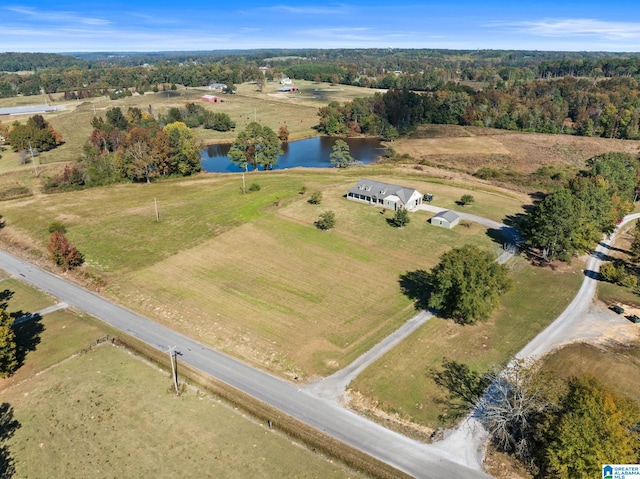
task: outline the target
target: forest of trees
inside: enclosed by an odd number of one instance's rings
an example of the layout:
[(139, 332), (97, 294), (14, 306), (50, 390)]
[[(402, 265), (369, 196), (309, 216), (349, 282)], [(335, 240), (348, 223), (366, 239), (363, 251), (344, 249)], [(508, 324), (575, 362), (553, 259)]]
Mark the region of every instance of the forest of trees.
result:
[(625, 153), (607, 153), (587, 160), (585, 169), (567, 182), (566, 186), (540, 200), (525, 217), (521, 229), (525, 240), (528, 245), (539, 250), (543, 258), (549, 260), (556, 259), (569, 260), (577, 254), (592, 249), (604, 234), (611, 234), (615, 229), (616, 223), (633, 209), (633, 204), (640, 166), (637, 158)]
[(359, 98), (345, 104), (332, 103), (320, 109), (319, 129), (326, 134), (366, 134), (386, 136), (389, 126), (403, 134), (422, 124), (449, 124), (482, 126), (513, 130), (548, 133), (558, 133), (626, 139), (640, 139), (640, 82), (630, 77), (617, 77), (596, 82), (588, 79), (565, 78), (554, 80), (536, 80), (517, 86), (477, 91), (457, 83), (448, 83), (431, 92), (417, 92), (407, 89), (394, 89), (366, 98)]
[(200, 147), (192, 130), (183, 121), (175, 121), (161, 127), (152, 115), (137, 108), (129, 108), (126, 114), (118, 106), (107, 111), (105, 117), (94, 117), (92, 124), (94, 128), (82, 155), (76, 164), (66, 166), (61, 174), (50, 179), (44, 187), (48, 191), (70, 189), (86, 186), (100, 185), (127, 180), (150, 182), (153, 178), (174, 175), (187, 176), (200, 171)]
[(336, 50), (260, 50), (237, 52), (191, 52), (164, 54), (85, 54), (86, 58), (48, 54), (0, 53), (0, 92), (0, 97), (63, 92), (68, 100), (106, 94), (157, 91), (177, 86), (202, 87), (213, 81), (230, 84), (276, 78), (283, 74), (293, 78), (387, 89), (387, 93), (351, 104), (330, 106), (321, 113), (320, 130), (328, 134), (361, 133), (379, 135), (391, 139), (398, 131), (405, 132), (422, 123), (438, 123), (485, 126), (504, 129), (628, 139), (640, 139), (640, 54), (503, 51), (342, 49)]

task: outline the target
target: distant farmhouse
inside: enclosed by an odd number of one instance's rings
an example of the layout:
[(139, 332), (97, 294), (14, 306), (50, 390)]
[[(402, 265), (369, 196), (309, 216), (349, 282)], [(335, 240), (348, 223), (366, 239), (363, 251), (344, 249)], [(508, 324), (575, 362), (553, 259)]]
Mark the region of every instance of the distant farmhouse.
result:
[(221, 91), (227, 88), (227, 86), (226, 84), (218, 83), (211, 83), (208, 87), (209, 90), (216, 90)]
[(449, 229), (451, 229), (459, 223), (460, 219), (459, 215), (454, 212), (450, 210), (447, 210), (439, 212), (430, 219), (431, 224), (434, 225)]
[(202, 101), (212, 103), (220, 103), (224, 101), (225, 100), (221, 98), (214, 95), (203, 95), (201, 98)]
[(422, 203), (423, 195), (414, 189), (375, 181), (366, 179), (361, 179), (356, 186), (350, 189), (347, 194), (347, 198), (354, 201), (363, 202), (372, 205), (377, 205), (395, 210), (404, 208), (410, 211), (414, 210)]

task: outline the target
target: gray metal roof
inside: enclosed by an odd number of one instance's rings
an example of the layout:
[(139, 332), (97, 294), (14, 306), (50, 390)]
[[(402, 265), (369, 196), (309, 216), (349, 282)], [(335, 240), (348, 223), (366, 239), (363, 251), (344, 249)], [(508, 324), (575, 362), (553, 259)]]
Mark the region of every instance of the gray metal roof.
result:
[(446, 210), (438, 213), (433, 216), (435, 217), (442, 218), (446, 220), (447, 222), (452, 223), (452, 222), (457, 220), (460, 218), (458, 214), (451, 210)]
[(409, 200), (410, 198), (417, 190), (410, 188), (375, 181), (367, 179), (361, 179), (356, 186), (350, 189), (349, 193), (362, 195), (367, 193), (378, 198), (384, 198), (390, 195), (396, 195), (405, 205)]

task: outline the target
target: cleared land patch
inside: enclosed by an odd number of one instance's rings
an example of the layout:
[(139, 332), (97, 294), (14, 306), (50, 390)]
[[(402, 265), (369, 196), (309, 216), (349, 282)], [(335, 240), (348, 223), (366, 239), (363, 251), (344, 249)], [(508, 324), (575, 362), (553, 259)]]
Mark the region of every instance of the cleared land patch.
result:
[(636, 155), (640, 146), (640, 141), (560, 135), (525, 133), (476, 127), (466, 127), (443, 125), (429, 125), (418, 128), (417, 132), (410, 138), (399, 139), (390, 145), (400, 155), (407, 154), (417, 160), (426, 159), (434, 164), (458, 169), (472, 173), (483, 167), (498, 168), (506, 168), (523, 173), (532, 173), (542, 165), (561, 164), (579, 168), (583, 166), (586, 159), (602, 153), (613, 151), (627, 152)]

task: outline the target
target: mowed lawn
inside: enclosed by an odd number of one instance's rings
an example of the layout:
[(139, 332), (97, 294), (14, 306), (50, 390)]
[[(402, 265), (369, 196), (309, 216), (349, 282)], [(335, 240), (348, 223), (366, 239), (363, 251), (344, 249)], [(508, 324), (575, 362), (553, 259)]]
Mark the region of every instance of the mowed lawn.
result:
[(193, 390), (188, 390), (178, 399), (172, 392), (169, 376), (106, 342), (91, 351), (71, 358), (0, 393), (0, 404), (3, 409), (4, 432), (9, 438), (3, 443), (4, 451), (13, 462), (16, 477), (110, 478), (115, 477), (213, 477), (237, 478), (254, 477), (340, 478), (361, 476), (357, 473), (292, 441), (287, 437), (220, 401)]
[(452, 321), (434, 317), (406, 340), (367, 369), (349, 387), (362, 394), (376, 407), (401, 419), (408, 420), (434, 429), (448, 422), (439, 418), (446, 410), (442, 401), (446, 396), (446, 392), (437, 386), (430, 377), (432, 371), (441, 367), (444, 358), (467, 364), (473, 371), (484, 372), (493, 367), (501, 367), (559, 315), (572, 300), (583, 279), (580, 261), (575, 261), (571, 268), (560, 272), (528, 265), (522, 260), (517, 260), (511, 275), (514, 281), (512, 289), (503, 296), (500, 306), (487, 321), (465, 326), (456, 324)]
[[(107, 280), (107, 291), (124, 303), (191, 336), (281, 374), (309, 377), (328, 374), (344, 366), (399, 326), (415, 313), (412, 303), (400, 292), (399, 275), (433, 266), (445, 250), (471, 242), (492, 250), (497, 248), (485, 229), (473, 223), (450, 231), (430, 226), (427, 212), (411, 213), (412, 223), (400, 230), (387, 224), (390, 213), (342, 198), (359, 177), (372, 175), (381, 180), (414, 186), (421, 191), (436, 191), (436, 204), (451, 204), (466, 191), (459, 186), (430, 182), (424, 175), (393, 177), (388, 168), (351, 168), (344, 172), (333, 170), (270, 172), (247, 175), (247, 185), (258, 182), (262, 190), (241, 195), (241, 175), (203, 175), (193, 178), (135, 185), (121, 185), (5, 202), (3, 212), (8, 224), (4, 234), (32, 238), (35, 249), (45, 250), (49, 224), (60, 220), (68, 227), (67, 235), (86, 256), (86, 270)], [(497, 217), (519, 211), (522, 198), (489, 191), (477, 191), (475, 208), (488, 208)], [(329, 232), (318, 231), (312, 223), (327, 209), (336, 212), (337, 226)], [(322, 205), (311, 205), (306, 201), (314, 190), (324, 191)], [(154, 216), (157, 202), (160, 221)], [(303, 186), (307, 187), (306, 195), (299, 194)]]
[[(400, 292), (399, 276), (406, 272), (433, 266), (443, 252), (452, 247), (472, 242), (489, 249), (497, 248), (481, 226), (473, 225), (450, 231), (433, 227), (426, 221), (430, 215), (423, 212), (412, 213), (412, 223), (400, 230), (387, 224), (392, 213), (381, 214), (381, 209), (345, 200), (343, 196), (351, 181), (343, 181), (337, 186), (324, 188), (322, 205), (310, 205), (302, 194), (288, 205), (267, 212), (249, 223), (229, 230), (207, 242), (151, 266), (126, 275), (110, 290), (126, 303), (208, 343), (279, 373), (306, 378), (329, 374), (345, 366), (398, 327), (401, 323), (416, 313), (411, 301)], [(327, 232), (316, 229), (313, 224), (322, 211), (334, 211), (337, 223), (335, 228)]]

